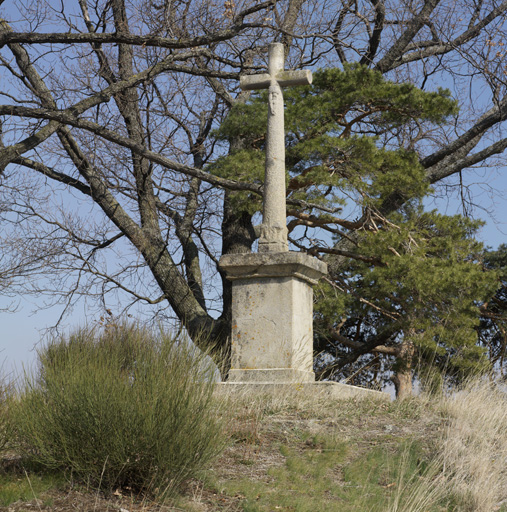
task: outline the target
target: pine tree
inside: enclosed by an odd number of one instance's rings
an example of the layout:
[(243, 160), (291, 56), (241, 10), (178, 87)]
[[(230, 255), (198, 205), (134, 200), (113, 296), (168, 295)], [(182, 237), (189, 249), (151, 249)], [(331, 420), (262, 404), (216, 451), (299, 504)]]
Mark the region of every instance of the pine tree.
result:
[[(313, 86), (285, 90), (287, 195), (290, 239), (294, 246), (315, 255), (334, 253), (335, 242), (359, 230), (361, 235), (344, 255), (351, 259), (347, 270), (336, 275), (330, 267), (330, 274), (317, 290), (315, 307), (317, 368), (323, 378), (336, 378), (350, 375), (365, 362), (378, 369), (382, 355), (382, 370), (384, 378), (391, 372), (399, 395), (409, 394), (416, 361), (424, 369), (440, 367), (456, 378), (488, 367), (486, 353), (477, 343), (478, 305), (494, 293), (497, 278), (480, 265), (481, 245), (472, 237), (480, 225), (460, 216), (449, 217), (422, 210), (422, 199), (430, 190), (414, 147), (413, 132), (422, 133), (451, 116), (457, 108), (448, 91), (424, 92), (409, 84), (396, 84), (388, 81), (379, 73), (359, 65), (347, 65), (343, 68), (315, 72)], [(262, 183), (264, 169), (264, 151), (267, 108), (266, 93), (259, 93), (245, 103), (236, 105), (216, 134), (217, 140), (229, 143), (229, 153), (210, 166), (210, 171), (221, 176)], [(252, 216), (261, 210), (261, 201), (252, 195), (244, 192), (235, 195), (237, 209)], [(388, 215), (382, 214), (382, 205), (386, 198), (395, 196), (411, 198), (399, 211)], [(311, 208), (304, 210), (290, 207), (301, 199), (327, 209), (327, 214)], [(351, 221), (337, 216), (340, 211), (357, 211), (357, 218)]]
[[(443, 122), (458, 109), (448, 90), (440, 89), (436, 92), (423, 92), (411, 84), (398, 84), (388, 81), (378, 72), (357, 64), (350, 64), (341, 69), (322, 70), (314, 73), (313, 85), (289, 89), (284, 92), (285, 106), (286, 156), (288, 203), (302, 199), (326, 206), (333, 212), (338, 212), (346, 203), (346, 197), (354, 196), (355, 205), (363, 208), (379, 206), (384, 198), (395, 192), (407, 197), (421, 197), (429, 190), (415, 152), (398, 141), (401, 133), (415, 125), (422, 126)], [(264, 170), (264, 152), (267, 110), (267, 92), (253, 95), (249, 102), (236, 105), (215, 135), (218, 140), (227, 142), (230, 149), (227, 155), (219, 159), (210, 167), (210, 171), (221, 176), (252, 182), (262, 182)], [(238, 201), (243, 207), (248, 196), (250, 212), (260, 211), (260, 200), (243, 194), (238, 196)], [(340, 224), (340, 218), (323, 216), (318, 223)], [(304, 216), (304, 212), (298, 211), (299, 217)]]
[[(491, 367), (486, 351), (478, 343), (476, 330), (479, 325), (480, 305), (495, 293), (497, 286), (495, 273), (484, 269), (481, 263), (482, 247), (473, 237), (480, 224), (460, 216), (445, 216), (434, 212), (423, 212), (420, 207), (409, 212), (397, 213), (377, 232), (367, 232), (359, 245), (363, 255), (378, 262), (352, 261), (348, 273), (333, 281), (329, 280), (322, 285), (319, 291), (321, 299), (316, 306), (318, 333), (318, 345), (321, 351), (334, 354), (335, 372), (342, 376), (354, 372), (343, 363), (350, 362), (350, 354), (360, 356), (365, 349), (371, 362), (372, 357), (387, 357), (383, 367), (393, 372), (392, 377), (399, 397), (411, 394), (411, 384), (415, 368), (426, 377), (436, 368), (456, 380)], [(341, 291), (348, 298), (337, 307), (332, 305), (333, 290)], [(337, 343), (341, 345), (341, 350), (336, 352)]]

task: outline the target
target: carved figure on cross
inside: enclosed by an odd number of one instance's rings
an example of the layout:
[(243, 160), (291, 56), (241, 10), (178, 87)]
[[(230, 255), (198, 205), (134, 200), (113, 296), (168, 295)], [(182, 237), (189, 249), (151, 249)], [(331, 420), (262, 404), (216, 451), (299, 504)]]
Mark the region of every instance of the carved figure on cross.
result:
[(259, 252), (283, 252), (288, 251), (288, 245), (286, 221), (285, 152), (284, 111), (284, 105), (282, 87), (302, 85), (308, 85), (312, 83), (312, 73), (306, 70), (290, 71), (284, 71), (284, 46), (280, 43), (273, 43), (269, 45), (268, 62), (268, 73), (253, 75), (247, 75), (240, 77), (240, 87), (245, 90), (269, 89), (266, 152), (265, 176), (263, 202), (263, 220), (260, 227), (259, 246)]

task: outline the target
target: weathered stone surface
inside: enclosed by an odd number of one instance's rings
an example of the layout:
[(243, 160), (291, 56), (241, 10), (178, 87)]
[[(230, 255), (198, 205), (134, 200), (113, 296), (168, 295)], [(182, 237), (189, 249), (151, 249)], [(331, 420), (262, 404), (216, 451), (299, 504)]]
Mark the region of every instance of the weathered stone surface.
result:
[[(313, 79), (311, 71), (307, 70), (303, 70), (287, 71), (281, 70), (276, 73), (275, 78), (281, 87), (287, 87), (311, 84)], [(244, 75), (240, 77), (240, 86), (242, 90), (253, 90), (268, 89), (272, 80), (272, 76), (266, 72), (261, 74), (249, 75)]]
[(328, 269), (323, 262), (302, 253), (283, 252), (281, 253), (267, 253), (228, 255), (221, 258), (220, 265), (225, 271), (228, 279), (233, 280), (232, 299), (232, 357), (229, 378), (230, 382), (253, 382), (257, 381), (286, 382), (314, 382), (313, 363), (313, 291), (312, 286)]
[[(284, 384), (315, 383), (315, 373), (311, 370), (304, 370), (297, 368), (270, 368), (256, 369), (247, 368), (243, 369), (231, 369), (229, 373), (228, 382), (232, 383), (257, 384), (260, 382), (278, 384)], [(286, 363), (291, 364), (290, 361)]]
[(321, 276), (327, 274), (327, 264), (315, 258), (304, 253), (290, 252), (282, 252), (278, 253), (265, 253), (231, 254), (222, 256), (220, 260), (220, 267), (226, 271), (226, 275), (229, 280), (245, 279), (251, 279), (255, 277), (279, 277), (293, 276), (312, 284), (316, 284)]
[(386, 393), (341, 383), (323, 381), (292, 384), (291, 383), (263, 382), (259, 381), (257, 382), (229, 382), (219, 383), (217, 391), (237, 392), (243, 394), (251, 393), (256, 395), (263, 394), (272, 394), (277, 393), (282, 395), (287, 394), (294, 395), (294, 393), (323, 395), (333, 399), (371, 399), (385, 401), (391, 401), (390, 395)]
[(301, 85), (308, 85), (312, 83), (312, 73), (306, 70), (290, 71), (284, 71), (284, 46), (280, 43), (269, 44), (268, 73), (257, 75), (248, 75), (240, 77), (240, 85), (243, 90), (249, 90), (268, 89), (268, 112), (266, 146), (266, 159), (264, 189), (263, 220), (260, 227), (259, 246), (259, 252), (277, 253), (288, 250), (286, 219), (285, 155), (284, 110), (282, 87)]

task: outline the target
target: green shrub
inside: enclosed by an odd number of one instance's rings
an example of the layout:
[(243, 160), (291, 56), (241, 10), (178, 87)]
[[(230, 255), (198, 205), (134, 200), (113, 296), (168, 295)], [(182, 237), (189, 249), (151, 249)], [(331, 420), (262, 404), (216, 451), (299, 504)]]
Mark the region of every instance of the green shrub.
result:
[(220, 409), (213, 398), (214, 370), (209, 360), (186, 340), (176, 340), (167, 335), (133, 326), (120, 325), (109, 327), (98, 334), (92, 330), (82, 330), (66, 339), (58, 339), (39, 353), (39, 366), (35, 376), (27, 377), (16, 411), (17, 431), (21, 450), (30, 460), (48, 468), (63, 468), (86, 482), (105, 490), (123, 487), (164, 496), (173, 491), (185, 479), (204, 467), (225, 446)]

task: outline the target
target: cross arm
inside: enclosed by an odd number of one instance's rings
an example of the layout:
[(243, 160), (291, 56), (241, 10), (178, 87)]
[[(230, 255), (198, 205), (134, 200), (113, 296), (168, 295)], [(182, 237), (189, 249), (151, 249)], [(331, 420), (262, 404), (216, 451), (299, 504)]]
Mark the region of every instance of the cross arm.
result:
[[(286, 87), (302, 85), (310, 85), (312, 82), (312, 75), (311, 71), (307, 70), (285, 71), (281, 70), (276, 74), (274, 78), (281, 87)], [(256, 90), (269, 88), (273, 77), (267, 73), (255, 75), (244, 75), (240, 77), (240, 86), (242, 90)]]

